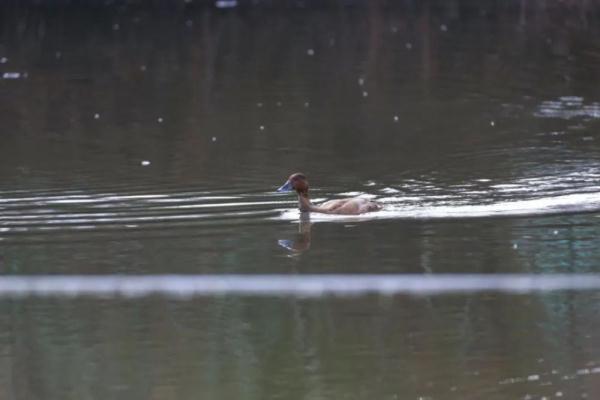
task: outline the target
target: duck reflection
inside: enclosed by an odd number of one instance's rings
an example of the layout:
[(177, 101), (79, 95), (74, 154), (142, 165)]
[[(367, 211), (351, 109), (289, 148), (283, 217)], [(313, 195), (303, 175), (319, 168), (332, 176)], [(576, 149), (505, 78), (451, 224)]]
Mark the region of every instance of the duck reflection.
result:
[(310, 212), (302, 212), (300, 215), (298, 230), (295, 239), (282, 239), (278, 240), (278, 245), (284, 248), (289, 251), (291, 256), (299, 255), (306, 251), (310, 248), (311, 240), (311, 229)]

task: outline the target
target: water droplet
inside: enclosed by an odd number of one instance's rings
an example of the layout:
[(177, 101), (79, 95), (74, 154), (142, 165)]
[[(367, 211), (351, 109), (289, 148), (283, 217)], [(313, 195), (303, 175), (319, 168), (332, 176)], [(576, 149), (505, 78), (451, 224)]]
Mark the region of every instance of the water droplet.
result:
[(517, 249), (518, 248), (518, 244), (516, 243), (514, 243), (512, 247), (514, 248), (512, 249)]
[(493, 121), (491, 121), (490, 124), (492, 127), (495, 126), (495, 122)]
[(580, 369), (576, 371), (576, 374), (579, 375), (586, 375), (590, 374), (590, 370), (587, 368), (583, 368), (585, 369)]
[(413, 46), (412, 43), (408, 42), (405, 45), (406, 49), (411, 50)]
[(9, 59), (5, 57), (1, 57), (0, 59), (0, 63), (5, 64), (8, 60)]
[(396, 114), (393, 118), (394, 122), (398, 122), (399, 120), (399, 118)]
[(276, 106), (279, 107), (283, 106), (282, 105), (282, 102), (278, 101), (277, 103), (276, 101)]
[(445, 24), (441, 24), (443, 25), (440, 25), (440, 30), (444, 32), (446, 32), (448, 29), (446, 25)]
[(191, 20), (187, 20), (185, 23), (186, 27), (191, 28), (193, 25), (193, 21)]
[(120, 25), (118, 23), (114, 23), (112, 28), (116, 31), (120, 29)]
[(305, 102), (304, 105), (304, 107), (308, 108), (310, 105), (310, 103), (309, 102)]
[(256, 106), (260, 108), (263, 107), (263, 103), (261, 102), (259, 102), (255, 105), (258, 105)]
[(263, 125), (262, 125), (258, 128), (262, 131), (265, 130), (265, 126)]
[(539, 375), (533, 374), (535, 375), (531, 375), (527, 377), (527, 380), (530, 381), (535, 381), (539, 380)]
[(558, 235), (559, 231), (558, 233), (558, 230), (554, 230), (553, 233), (554, 235)]
[(19, 79), (21, 76), (22, 75), (18, 72), (6, 72), (2, 75), (3, 79)]
[(368, 92), (367, 91), (363, 91), (362, 94), (363, 97), (368, 97)]
[(141, 71), (144, 72), (147, 70), (147, 66), (145, 65), (141, 65), (140, 68)]
[(59, 51), (55, 52), (55, 55), (56, 59), (61, 59), (62, 55), (63, 54)]
[(141, 165), (144, 166), (148, 166), (152, 163), (148, 160), (143, 160), (142, 162), (141, 160)]
[(365, 85), (364, 84), (364, 77), (363, 79), (362, 77), (358, 79), (358, 84), (361, 86)]
[(563, 395), (563, 393), (559, 391), (555, 393), (555, 396), (558, 397), (562, 397)]
[(211, 138), (212, 142), (216, 142), (217, 141), (217, 137), (214, 136)]
[(233, 8), (237, 6), (238, 5), (237, 0), (218, 0), (215, 2), (215, 6), (218, 8), (224, 9), (229, 8)]
[(94, 115), (94, 119), (99, 119), (100, 118), (100, 114), (96, 113)]
[(157, 120), (158, 123), (162, 123), (163, 122), (163, 118), (161, 117), (160, 116)]
[(316, 53), (315, 52), (314, 49), (310, 48), (311, 49), (307, 49), (307, 55), (312, 56)]

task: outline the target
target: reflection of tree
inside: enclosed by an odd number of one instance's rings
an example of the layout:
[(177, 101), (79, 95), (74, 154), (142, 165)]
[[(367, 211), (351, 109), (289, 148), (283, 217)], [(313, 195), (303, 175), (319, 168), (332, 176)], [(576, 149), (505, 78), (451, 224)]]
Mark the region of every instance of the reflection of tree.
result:
[[(589, 294), (526, 296), (507, 296), (483, 294), (478, 296), (365, 298), (341, 299), (284, 299), (218, 298), (170, 301), (163, 299), (111, 300), (37, 299), (6, 301), (0, 323), (5, 327), (1, 345), (3, 357), (0, 363), (1, 394), (7, 398), (41, 398), (124, 397), (136, 399), (196, 398), (199, 393), (209, 398), (229, 398), (242, 397), (251, 399), (328, 397), (332, 393), (343, 398), (367, 395), (371, 398), (388, 398), (399, 392), (411, 399), (419, 396), (444, 397), (454, 386), (457, 398), (489, 396), (495, 398), (510, 391), (520, 398), (531, 391), (531, 385), (504, 386), (497, 383), (507, 379), (539, 374), (540, 380), (553, 382), (552, 391), (594, 390), (594, 381), (584, 377), (566, 381), (562, 379), (600, 356), (589, 344), (599, 326)], [(543, 392), (546, 386), (534, 386)]]
[[(590, 48), (590, 38), (598, 36), (597, 5), (593, 2), (512, 1), (504, 2), (433, 1), (393, 4), (382, 2), (355, 3), (352, 7), (318, 7), (299, 10), (276, 7), (241, 8), (226, 12), (203, 6), (189, 7), (142, 6), (135, 2), (123, 2), (122, 8), (8, 5), (0, 12), (2, 50), (10, 59), (3, 68), (29, 72), (28, 80), (2, 83), (0, 114), (7, 132), (0, 150), (2, 184), (29, 181), (43, 187), (62, 174), (71, 176), (63, 185), (86, 186), (88, 178), (107, 179), (97, 170), (108, 163), (113, 166), (110, 182), (130, 183), (132, 162), (150, 158), (161, 166), (155, 179), (186, 183), (218, 176), (231, 177), (238, 166), (261, 168), (285, 164), (298, 167), (306, 163), (305, 153), (292, 152), (279, 159), (265, 156), (265, 148), (336, 149), (347, 160), (345, 168), (357, 169), (357, 160), (377, 151), (397, 163), (399, 171), (415, 159), (393, 160), (394, 149), (427, 147), (432, 159), (444, 152), (420, 135), (398, 138), (386, 125), (399, 108), (404, 110), (403, 121), (427, 130), (441, 130), (433, 121), (416, 121), (423, 108), (412, 104), (419, 95), (431, 103), (430, 113), (449, 104), (436, 102), (473, 86), (490, 95), (502, 97), (507, 88), (497, 82), (510, 80), (532, 91), (541, 86), (561, 88), (582, 78), (588, 82), (598, 80), (598, 68), (580, 68), (587, 61), (594, 65), (595, 50)], [(369, 101), (363, 100), (356, 82), (363, 76)], [(537, 65), (534, 76), (528, 76), (522, 58), (527, 55), (526, 63)], [(479, 130), (469, 129), (463, 140), (478, 141)], [(315, 106), (304, 112), (304, 102), (312, 101)], [(412, 82), (421, 82), (422, 92), (415, 91)], [(307, 48), (315, 48), (316, 56), (306, 56)], [(267, 125), (266, 132), (258, 132), (259, 125)], [(164, 125), (155, 123), (158, 117), (164, 118)], [(550, 52), (560, 58), (548, 58)]]

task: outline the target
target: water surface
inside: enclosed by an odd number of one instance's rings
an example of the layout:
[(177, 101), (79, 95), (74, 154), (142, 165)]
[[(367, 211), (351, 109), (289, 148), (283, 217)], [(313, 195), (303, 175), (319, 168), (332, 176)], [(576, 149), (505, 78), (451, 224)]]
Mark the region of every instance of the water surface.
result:
[[(7, 4), (0, 6), (0, 269), (7, 277), (190, 274), (295, 275), (316, 274), (386, 274), (420, 276), (440, 274), (520, 274), (597, 274), (600, 255), (600, 166), (599, 9), (596, 3), (453, 1), (449, 2), (248, 4), (241, 1), (223, 9), (208, 1), (156, 6), (128, 4)], [(506, 293), (479, 291), (448, 294), (372, 294), (352, 297), (254, 296), (227, 295), (173, 298), (164, 293), (139, 298), (2, 296), (0, 376), (4, 398), (228, 398), (419, 399), (594, 398), (599, 396), (596, 290), (570, 290)], [(364, 218), (316, 217), (301, 221), (293, 196), (273, 192), (294, 171), (307, 173), (315, 201), (359, 194), (383, 202), (384, 210)]]

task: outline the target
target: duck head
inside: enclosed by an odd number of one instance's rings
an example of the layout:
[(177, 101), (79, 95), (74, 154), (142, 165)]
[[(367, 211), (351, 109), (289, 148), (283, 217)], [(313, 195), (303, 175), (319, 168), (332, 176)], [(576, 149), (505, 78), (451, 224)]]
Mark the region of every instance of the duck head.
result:
[(299, 194), (304, 194), (305, 196), (308, 192), (309, 185), (306, 176), (302, 173), (297, 172), (291, 175), (285, 183), (281, 187), (276, 190), (279, 192), (286, 192), (295, 191)]

